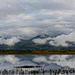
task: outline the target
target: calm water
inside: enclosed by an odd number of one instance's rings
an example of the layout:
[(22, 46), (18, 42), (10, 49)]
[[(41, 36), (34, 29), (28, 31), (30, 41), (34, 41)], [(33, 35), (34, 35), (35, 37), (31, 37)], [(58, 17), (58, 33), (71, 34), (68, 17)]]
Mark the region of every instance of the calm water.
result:
[[(31, 73), (31, 71), (35, 71), (36, 69), (36, 71), (40, 70), (39, 73), (35, 73), (35, 75), (44, 75), (42, 74), (47, 75), (51, 75), (51, 73), (54, 74), (55, 75), (55, 71), (57, 70), (58, 72), (60, 68), (62, 72), (62, 69), (65, 70), (69, 71), (67, 72), (69, 73), (65, 72), (63, 73), (65, 74), (62, 74), (60, 71), (59, 75), (66, 75), (66, 74), (69, 75), (75, 75), (75, 73), (73, 71), (75, 68), (75, 55), (0, 55), (0, 68), (1, 74), (5, 69), (9, 71), (9, 70), (13, 71), (12, 70), (16, 71), (16, 69), (19, 71), (23, 70), (25, 74), (26, 70), (28, 70), (28, 75), (29, 75), (29, 71)], [(38, 68), (24, 68), (26, 67), (22, 68), (24, 66), (42, 66)], [(68, 72), (71, 70), (72, 70), (72, 73)], [(22, 67), (20, 68), (14, 68), (16, 67)], [(19, 75), (19, 73), (16, 74)], [(58, 75), (57, 73), (56, 75)], [(50, 71), (51, 69), (51, 72)], [(32, 74), (33, 75), (33, 72)]]

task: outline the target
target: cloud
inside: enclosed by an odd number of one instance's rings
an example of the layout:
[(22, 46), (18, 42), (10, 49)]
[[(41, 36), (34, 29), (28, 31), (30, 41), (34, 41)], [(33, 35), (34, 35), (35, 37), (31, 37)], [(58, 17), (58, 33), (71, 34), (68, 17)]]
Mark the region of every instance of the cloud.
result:
[(23, 1), (17, 0), (18, 1), (14, 0), (10, 0), (4, 1), (5, 0), (0, 0), (0, 4), (1, 2), (0, 7), (0, 17), (1, 15), (0, 19), (7, 19), (12, 15), (17, 15), (23, 13), (28, 12), (29, 8), (30, 10), (29, 4), (28, 6), (25, 2), (27, 1), (21, 0)]
[[(75, 63), (74, 59), (75, 60), (75, 58), (70, 58), (70, 59), (67, 58), (71, 57), (72, 55), (53, 55), (49, 57), (50, 59), (54, 60), (55, 58), (56, 62), (53, 63), (55, 63), (62, 66), (68, 66), (68, 67), (74, 68), (75, 67), (74, 64)], [(60, 61), (58, 61), (59, 59)], [(68, 59), (68, 60), (67, 60)]]
[[(0, 68), (1, 71), (2, 69), (9, 69), (10, 70), (10, 69), (15, 69), (13, 67), (15, 67), (15, 66), (25, 66), (25, 65), (33, 65), (35, 66), (39, 64), (42, 66), (41, 68), (44, 68), (45, 69), (46, 68), (46, 69), (51, 69), (52, 67), (53, 69), (57, 69), (59, 66), (64, 67), (64, 66), (70, 67), (70, 68), (75, 68), (75, 65), (74, 64), (75, 64), (75, 55), (40, 55), (40, 56), (37, 55), (35, 56), (34, 57), (31, 55), (31, 59), (30, 59), (30, 56), (28, 57), (27, 56), (23, 56), (21, 57), (21, 55), (20, 56), (15, 56), (15, 55), (0, 55), (0, 65), (1, 67)], [(27, 60), (21, 61), (23, 59), (23, 57), (28, 59)], [(34, 69), (29, 69), (29, 70), (34, 70)], [(55, 67), (55, 66), (57, 66)], [(20, 58), (19, 57), (20, 57)], [(39, 68), (38, 69), (39, 69)]]
[(3, 44), (11, 46), (20, 41), (18, 38), (14, 37), (8, 39), (0, 38), (0, 44)]
[[(9, 36), (14, 37), (18, 37), (18, 36), (25, 39), (29, 39), (39, 34), (39, 35), (42, 34), (46, 34), (46, 33), (52, 36), (54, 36), (64, 33), (62, 34), (66, 34), (68, 35), (70, 33), (75, 32), (75, 1), (73, 0), (62, 0), (64, 1), (60, 0), (41, 0), (41, 3), (40, 0), (31, 0), (33, 1), (27, 0), (5, 0), (7, 1), (3, 0), (0, 0), (0, 35), (5, 37)], [(41, 44), (45, 44), (46, 40), (45, 38), (43, 41), (40, 39), (38, 40), (42, 41)], [(56, 45), (53, 43), (57, 41), (55, 41), (49, 42), (54, 45)], [(63, 42), (66, 46), (67, 46), (67, 44)], [(58, 39), (53, 39), (56, 40)], [(63, 37), (62, 35), (61, 37)]]
[[(65, 66), (72, 68), (75, 68), (74, 63), (75, 63), (75, 59), (74, 55), (51, 55), (49, 56), (37, 56), (33, 58), (33, 61), (39, 63), (50, 64), (48, 65), (52, 64), (50, 65), (54, 64), (52, 65), (56, 64), (62, 66), (62, 67)], [(73, 56), (73, 57), (72, 58), (72, 56)], [(50, 68), (50, 67), (49, 66), (49, 68)]]
[(47, 41), (53, 39), (49, 37), (49, 38), (42, 39), (38, 38), (39, 39), (33, 39), (33, 42), (39, 44), (46, 44)]
[[(68, 9), (74, 9), (75, 7), (73, 4), (75, 3), (75, 1), (74, 0), (70, 1), (65, 0), (61, 1), (63, 0), (41, 0), (41, 3), (40, 0), (34, 0), (36, 1), (32, 0), (32, 1), (27, 0), (27, 3), (30, 4), (31, 7), (35, 9), (46, 9), (55, 10)], [(38, 5), (39, 3), (39, 7)]]
[[(32, 66), (35, 66), (38, 65), (27, 59), (27, 60), (21, 61), (23, 59), (23, 57), (21, 57), (21, 55), (20, 55), (20, 59), (19, 56), (16, 56), (16, 55), (0, 55), (0, 70), (8, 69), (7, 70), (13, 70), (13, 69), (16, 69), (14, 67), (18, 67), (18, 66), (25, 66), (25, 65), (27, 66), (27, 65), (30, 65), (30, 66), (32, 65)], [(26, 58), (26, 56), (24, 56), (24, 58)], [(33, 70), (33, 69), (29, 69), (29, 70)], [(28, 70), (28, 69), (27, 69)]]
[(0, 56), (0, 62), (1, 64), (7, 62), (13, 64), (15, 64), (19, 62), (19, 59), (13, 55), (8, 55), (4, 56)]
[[(28, 39), (28, 35), (31, 34), (30, 30), (31, 31), (32, 31), (34, 32), (31, 32), (36, 35), (40, 34), (44, 34), (46, 33), (50, 35), (55, 35), (65, 33), (67, 34), (74, 31), (74, 26), (75, 28), (74, 23), (75, 22), (71, 22), (71, 19), (69, 23), (68, 21), (68, 17), (70, 18), (74, 18), (73, 14), (74, 16), (74, 11), (56, 11), (44, 10), (40, 10), (36, 12), (34, 12), (31, 14), (25, 14), (13, 15), (9, 16), (9, 19), (5, 20), (0, 20), (0, 28), (1, 32), (0, 30), (0, 35), (2, 35), (6, 36), (10, 34), (12, 36), (18, 36), (18, 31), (17, 33), (18, 30), (20, 33), (19, 35), (21, 36), (25, 36), (23, 35), (27, 36)], [(15, 31), (15, 35), (14, 35), (13, 34), (15, 30), (16, 32)], [(25, 31), (24, 32), (20, 32), (21, 31)], [(65, 18), (65, 22), (64, 20)], [(25, 32), (25, 34), (23, 33)]]
[[(67, 35), (64, 34), (56, 36), (57, 37), (54, 37), (42, 38), (43, 39), (39, 38), (33, 39), (33, 42), (39, 44), (44, 44), (49, 43), (50, 45), (57, 46), (66, 46), (64, 47), (72, 46), (73, 42), (75, 45), (75, 32), (73, 32)], [(70, 41), (72, 44), (69, 44)]]
[[(51, 63), (55, 63), (55, 62), (60, 60), (61, 61), (65, 61), (70, 57), (73, 55), (49, 55), (51, 56), (46, 57), (48, 56), (37, 56), (32, 59), (32, 61), (36, 62), (41, 63), (41, 62), (50, 64)], [(74, 58), (73, 57), (73, 59), (74, 59)]]
[(34, 60), (32, 61), (40, 63), (42, 62), (46, 62), (47, 61), (46, 57), (42, 56), (38, 56), (32, 59)]
[(65, 61), (69, 56), (70, 58), (70, 55), (53, 55), (48, 58), (51, 60), (57, 60), (55, 61), (61, 60)]
[[(3, 30), (0, 32), (1, 36), (8, 37), (18, 37), (22, 39), (29, 39), (34, 37), (35, 36), (39, 35), (39, 33), (43, 32), (41, 31), (43, 30), (37, 27), (37, 30), (36, 27), (20, 27), (16, 28), (16, 26), (14, 29), (14, 27), (10, 29), (8, 28), (7, 30)], [(14, 33), (15, 33), (15, 34), (14, 35)]]
[(52, 39), (55, 41), (50, 41), (50, 44), (54, 46), (61, 46), (59, 45), (64, 46), (70, 46), (69, 43), (66, 42), (70, 42), (75, 43), (75, 32), (73, 32), (67, 35), (65, 35), (63, 34)]

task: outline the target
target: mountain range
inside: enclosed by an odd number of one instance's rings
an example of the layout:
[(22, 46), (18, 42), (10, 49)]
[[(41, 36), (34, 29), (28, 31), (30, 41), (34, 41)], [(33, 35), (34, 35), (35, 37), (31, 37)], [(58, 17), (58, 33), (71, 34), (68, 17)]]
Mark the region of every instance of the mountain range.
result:
[[(39, 35), (32, 38), (28, 40), (20, 39), (20, 41), (14, 45), (12, 46), (6, 45), (4, 44), (0, 45), (0, 49), (5, 50), (26, 50), (24, 49), (29, 50), (40, 50), (44, 49), (47, 50), (51, 49), (56, 50), (57, 48), (57, 50), (70, 49), (75, 49), (75, 45), (69, 42), (68, 43), (73, 45), (69, 47), (56, 46), (50, 45), (49, 42), (50, 41), (53, 39), (48, 39), (47, 42), (46, 40), (44, 44), (40, 44), (33, 41), (35, 39), (43, 39), (50, 38), (50, 36), (46, 34), (42, 34), (44, 35)], [(41, 42), (41, 41), (40, 40), (40, 42)]]

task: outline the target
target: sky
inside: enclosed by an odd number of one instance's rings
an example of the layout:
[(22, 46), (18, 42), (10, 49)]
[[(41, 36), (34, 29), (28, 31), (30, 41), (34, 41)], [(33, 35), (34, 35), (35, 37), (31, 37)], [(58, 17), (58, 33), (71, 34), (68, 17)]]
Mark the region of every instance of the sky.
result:
[[(59, 36), (59, 34), (61, 38), (62, 34), (69, 36), (70, 39), (71, 36), (71, 39), (75, 37), (74, 35), (75, 33), (75, 0), (0, 0), (0, 36), (5, 37), (11, 37), (11, 39), (16, 37), (17, 39), (20, 38), (28, 39), (38, 35), (45, 34), (47, 34), (51, 36)], [(70, 36), (69, 35), (71, 34), (74, 34)], [(71, 41), (75, 41), (75, 39), (73, 40)]]

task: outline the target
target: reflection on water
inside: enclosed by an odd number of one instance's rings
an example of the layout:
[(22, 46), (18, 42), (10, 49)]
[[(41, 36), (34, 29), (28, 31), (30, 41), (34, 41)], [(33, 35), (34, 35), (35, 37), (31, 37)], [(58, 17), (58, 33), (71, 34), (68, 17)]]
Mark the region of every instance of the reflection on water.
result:
[(6, 74), (11, 75), (9, 74), (22, 75), (67, 75), (65, 74), (70, 75), (72, 75), (70, 74), (74, 75), (75, 71), (75, 69), (74, 68), (70, 68), (64, 69), (65, 68), (62, 68), (58, 69), (53, 69), (55, 70), (51, 69), (47, 70), (43, 69), (33, 70), (29, 71), (31, 70), (19, 69), (13, 70), (15, 69), (11, 70), (4, 69), (3, 71), (0, 71), (0, 74), (5, 75)]
[(13, 74), (18, 75), (75, 75), (75, 55), (0, 55), (0, 73), (3, 75), (7, 74), (10, 75), (12, 74), (13, 75)]

